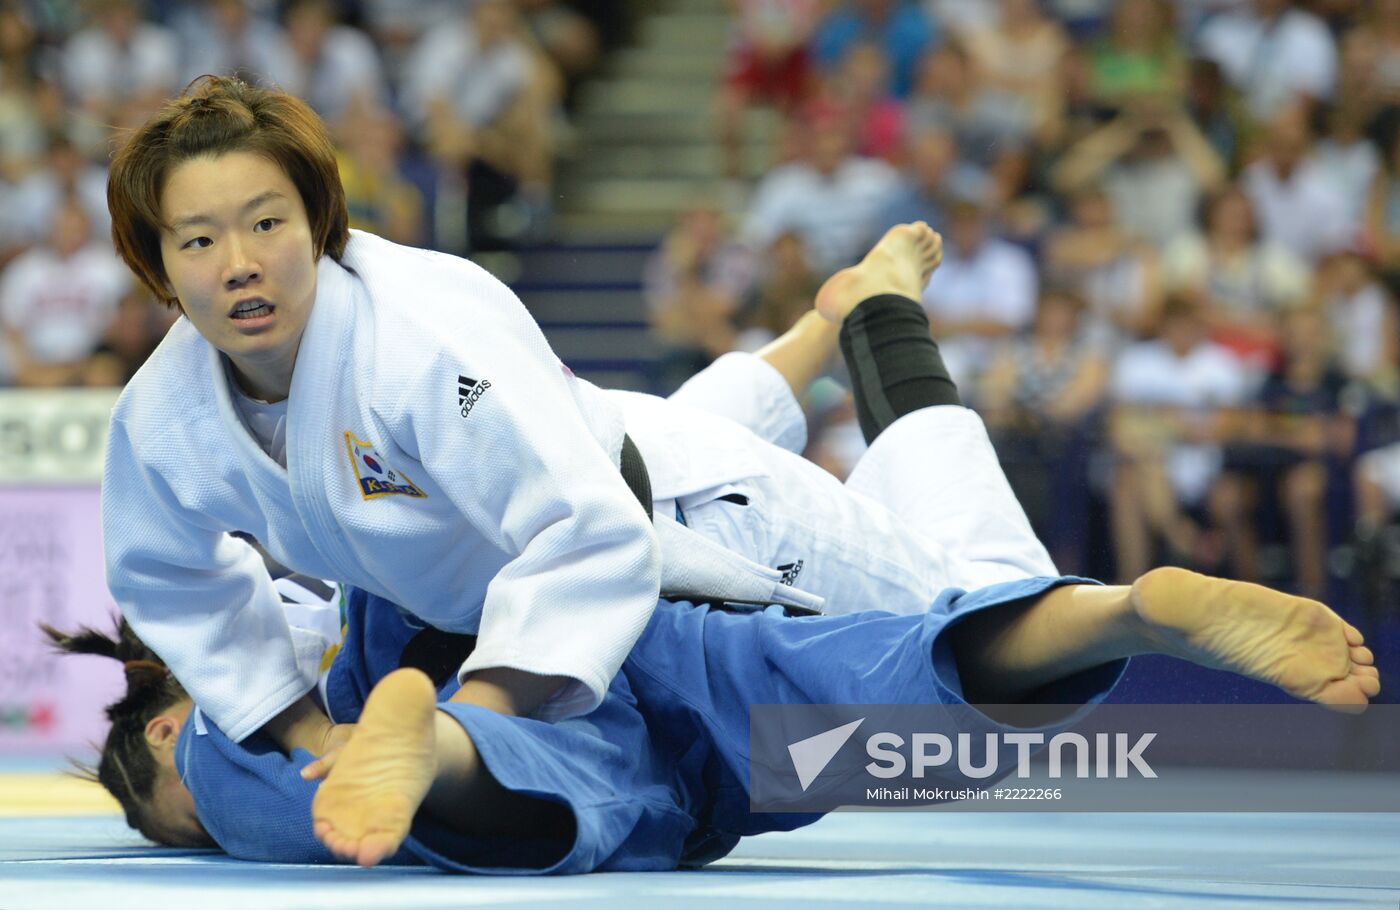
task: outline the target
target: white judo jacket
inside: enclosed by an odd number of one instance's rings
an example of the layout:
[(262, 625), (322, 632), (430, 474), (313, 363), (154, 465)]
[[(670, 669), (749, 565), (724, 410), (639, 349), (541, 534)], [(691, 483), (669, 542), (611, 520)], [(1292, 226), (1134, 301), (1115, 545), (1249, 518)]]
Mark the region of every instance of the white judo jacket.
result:
[[(479, 633), (479, 644), (461, 672), (504, 666), (572, 679), (539, 713), (553, 719), (585, 713), (597, 705), (655, 607), (661, 570), (656, 534), (617, 470), (627, 400), (640, 396), (609, 395), (571, 376), (513, 292), (467, 260), (398, 246), (354, 231), (341, 264), (322, 258), (315, 302), (301, 343), (288, 401), (286, 470), (264, 453), (236, 413), (222, 357), (182, 318), (127, 387), (114, 410), (104, 473), (102, 510), (109, 587), (132, 627), (162, 657), (208, 715), (235, 741), (245, 738), (307, 691), (283, 612), (260, 556), (230, 531), (251, 533), (277, 559), (298, 572), (360, 586), (447, 630)], [(736, 425), (698, 412), (689, 428), (661, 413), (639, 438), (658, 498), (679, 496), (754, 470), (732, 446)]]

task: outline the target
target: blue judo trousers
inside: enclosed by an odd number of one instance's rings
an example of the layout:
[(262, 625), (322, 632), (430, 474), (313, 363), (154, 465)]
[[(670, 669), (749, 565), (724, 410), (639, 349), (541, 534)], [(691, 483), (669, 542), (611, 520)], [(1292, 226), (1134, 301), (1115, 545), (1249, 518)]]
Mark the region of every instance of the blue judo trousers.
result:
[[(439, 688), (440, 707), (465, 728), (489, 772), (505, 789), (562, 804), (574, 815), (571, 836), (469, 838), (420, 819), (393, 863), (426, 863), (453, 871), (498, 874), (533, 874), (655, 870), (701, 865), (726, 855), (743, 836), (802, 827), (821, 815), (749, 811), (749, 706), (755, 704), (965, 704), (948, 631), (960, 620), (979, 611), (1006, 609), (1076, 578), (1037, 578), (994, 585), (970, 593), (950, 588), (925, 615), (905, 616), (873, 611), (834, 617), (786, 617), (778, 607), (755, 613), (733, 613), (663, 600), (600, 706), (586, 716), (553, 723), (501, 715), (475, 706), (445, 703), (458, 686), (453, 676)], [(317, 784), (298, 777), (312, 756), (299, 750), (289, 758), (261, 733), (235, 744), (204, 718), (195, 714), (177, 743), (177, 769), (193, 796), (201, 822), (218, 844), (235, 858), (288, 863), (337, 862), (313, 836), (310, 808)], [(422, 628), (421, 622), (386, 600), (352, 589), (346, 604), (346, 636), (326, 679), (326, 708), (336, 722), (354, 722), (375, 682), (397, 667)], [(1127, 663), (1118, 661), (1069, 677), (1037, 693), (1037, 702), (1085, 707), (1037, 731), (1049, 738), (1078, 721), (1115, 686)], [(1013, 732), (971, 707), (943, 713), (949, 736)], [(990, 779), (967, 780), (945, 767), (939, 785), (986, 787)]]

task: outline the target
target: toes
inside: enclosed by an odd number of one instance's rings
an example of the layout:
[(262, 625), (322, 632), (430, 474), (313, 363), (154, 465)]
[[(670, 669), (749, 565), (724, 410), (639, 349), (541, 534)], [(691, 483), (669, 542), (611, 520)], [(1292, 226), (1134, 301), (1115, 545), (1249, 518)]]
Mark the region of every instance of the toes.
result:
[[(1368, 706), (1368, 695), (1361, 681), (1351, 678), (1330, 683), (1321, 691), (1316, 699), (1323, 707), (1348, 714), (1359, 714)], [(1378, 683), (1375, 687), (1378, 692)]]
[(338, 859), (353, 862), (357, 861), (358, 851), (358, 841), (341, 833), (331, 822), (325, 819), (316, 819), (313, 824), (313, 831), (316, 837), (326, 848), (330, 853)]
[(367, 835), (360, 840), (356, 860), (361, 867), (371, 867), (381, 862), (391, 856), (397, 851), (401, 838), (393, 834), (382, 832), (375, 832)]
[(1362, 675), (1358, 674), (1353, 677), (1360, 690), (1369, 698), (1374, 698), (1381, 692), (1381, 685), (1378, 675)]
[(1353, 664), (1369, 666), (1374, 664), (1374, 657), (1373, 653), (1369, 648), (1362, 646), (1353, 646), (1350, 650), (1350, 658)]
[(1348, 644), (1354, 647), (1364, 644), (1364, 637), (1360, 631), (1354, 626), (1346, 623), (1345, 630), (1346, 639)]

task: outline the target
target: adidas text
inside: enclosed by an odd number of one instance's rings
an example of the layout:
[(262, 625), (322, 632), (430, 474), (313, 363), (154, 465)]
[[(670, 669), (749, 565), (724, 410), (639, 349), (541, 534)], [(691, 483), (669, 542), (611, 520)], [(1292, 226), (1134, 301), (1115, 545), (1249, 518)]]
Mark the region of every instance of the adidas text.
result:
[(476, 381), (459, 378), (459, 395), (460, 413), (463, 418), (468, 417), (475, 405), (486, 391), (492, 387), (491, 381), (487, 380)]

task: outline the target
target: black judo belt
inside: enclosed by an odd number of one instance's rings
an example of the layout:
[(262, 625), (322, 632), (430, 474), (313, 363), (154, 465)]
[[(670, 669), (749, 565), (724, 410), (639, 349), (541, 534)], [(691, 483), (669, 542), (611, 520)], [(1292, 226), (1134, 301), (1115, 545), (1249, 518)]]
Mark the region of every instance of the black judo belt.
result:
[(622, 443), (620, 461), (620, 470), (622, 478), (642, 506), (649, 521), (653, 520), (653, 500), (652, 491), (646, 466), (641, 454), (630, 436), (624, 435)]
[(412, 637), (402, 650), (399, 666), (416, 668), (427, 674), (436, 687), (440, 687), (453, 677), (474, 649), (477, 639), (475, 635), (449, 632), (428, 626)]

